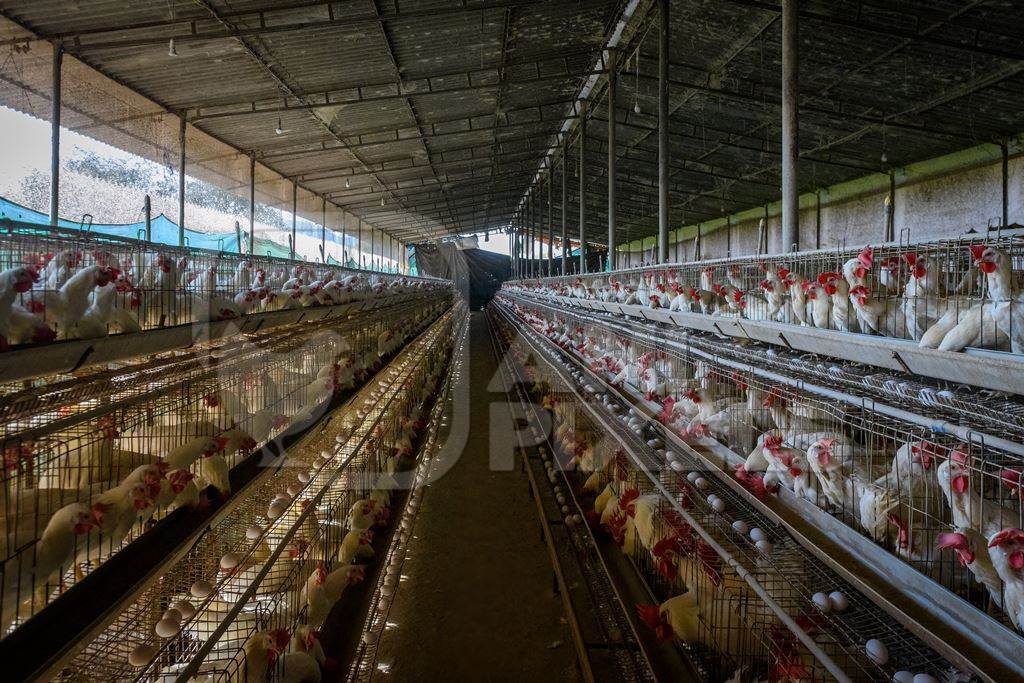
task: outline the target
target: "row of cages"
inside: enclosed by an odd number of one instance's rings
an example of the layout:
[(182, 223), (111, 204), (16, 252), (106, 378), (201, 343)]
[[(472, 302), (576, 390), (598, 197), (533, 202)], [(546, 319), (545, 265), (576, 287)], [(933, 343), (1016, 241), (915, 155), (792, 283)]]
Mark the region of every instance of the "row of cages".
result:
[(1024, 238), (1013, 236), (966, 236), (959, 239), (910, 244), (888, 243), (856, 249), (822, 250), (720, 259), (584, 275), (521, 280), (505, 284), (505, 288), (541, 294), (780, 323), (914, 340), (922, 347), (956, 351), (971, 347), (1024, 353)]
[(318, 633), (333, 608), (356, 590), (380, 546), (379, 541), (401, 493), (399, 476), (415, 462), (417, 447), (426, 430), (431, 400), (445, 379), (455, 314), (448, 313), (405, 349), (368, 384), (342, 406), (326, 414), (319, 423), (269, 466), (231, 511), (210, 527), (186, 555), (162, 572), (160, 579), (138, 596), (93, 641), (85, 643), (55, 679), (70, 681), (132, 680), (141, 681), (203, 680), (208, 681), (319, 680), (328, 664)]
[[(607, 381), (628, 390), (636, 399), (653, 399), (665, 427), (694, 444), (709, 436), (745, 460), (736, 476), (753, 486), (784, 487), (824, 510), (1003, 625), (1020, 630), (1024, 616), (1018, 596), (1021, 580), (1015, 558), (1024, 543), (1019, 531), (1024, 525), (1021, 476), (1024, 460), (1019, 453), (997, 448), (982, 440), (963, 440), (880, 412), (871, 400), (845, 402), (817, 392), (814, 383), (783, 384), (766, 379), (754, 364), (740, 370), (711, 354), (699, 355), (650, 340), (631, 338), (625, 343), (620, 333), (585, 317), (520, 306), (519, 311), (553, 341), (564, 317), (569, 325), (583, 328), (594, 349), (576, 353)], [(617, 362), (635, 369), (633, 374), (604, 366), (601, 349), (607, 349)], [(652, 386), (640, 376), (649, 368), (658, 385)]]
[(448, 307), (448, 298), (440, 294), (430, 299), (346, 318), (330, 319), (259, 332), (194, 348), (38, 383), (5, 385), (0, 432), (5, 466), (0, 476), (3, 533), (0, 554), (2, 629), (4, 637), (177, 508), (194, 509), (213, 499), (230, 498), (232, 472), (266, 445), (302, 430), (323, 413), (333, 400), (367, 381), (400, 347)]
[(251, 254), (238, 254), (174, 246), (72, 230), (8, 222), (0, 241), (0, 351), (20, 345), (36, 345), (56, 340), (101, 338), (113, 333), (128, 333), (187, 324), (236, 319), (259, 313), (354, 303), (396, 294), (446, 286), (436, 279), (354, 270), (339, 266)]
[[(591, 523), (611, 535), (643, 577), (659, 604), (636, 606), (639, 616), (661, 638), (672, 641), (694, 665), (701, 679), (709, 681), (813, 680), (902, 680), (907, 673), (939, 680), (958, 670), (870, 601), (694, 459), (665, 450), (655, 431), (638, 427), (627, 401), (586, 391), (587, 377), (575, 371), (553, 372), (551, 368), (563, 364), (554, 351), (546, 361), (532, 344), (512, 342), (513, 353), (532, 387), (534, 401), (552, 414), (551, 437), (559, 465), (574, 482), (581, 499), (593, 505), (586, 513)], [(523, 334), (520, 324), (532, 325), (530, 318), (509, 319), (507, 335)], [(798, 631), (816, 646), (813, 651), (801, 640)], [(536, 334), (541, 344), (544, 334), (542, 325)]]

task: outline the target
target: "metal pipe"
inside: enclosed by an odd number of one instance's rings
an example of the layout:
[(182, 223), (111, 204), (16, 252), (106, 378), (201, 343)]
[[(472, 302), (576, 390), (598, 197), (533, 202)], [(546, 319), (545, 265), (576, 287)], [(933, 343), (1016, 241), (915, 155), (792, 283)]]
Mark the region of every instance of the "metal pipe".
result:
[(554, 178), (552, 168), (549, 172), (547, 188), (547, 210), (548, 238), (548, 260), (547, 273), (549, 277), (554, 275), (554, 267), (553, 246), (554, 242), (553, 227), (553, 201), (552, 194)]
[(52, 68), (51, 124), (51, 151), (49, 225), (57, 227), (59, 219), (60, 155), (60, 126), (62, 102), (62, 73), (63, 47), (55, 42), (53, 49)]
[(249, 254), (253, 255), (255, 246), (255, 155), (250, 153), (249, 202)]
[(185, 241), (185, 191), (186, 145), (186, 118), (183, 112), (179, 117), (179, 163), (178, 186), (178, 220), (179, 246), (183, 246)]
[(669, 0), (659, 0), (660, 25), (659, 30), (659, 83), (658, 106), (659, 116), (658, 139), (658, 185), (659, 207), (658, 242), (658, 256), (661, 263), (667, 262), (668, 258), (669, 192), (669, 20)]
[(792, 249), (799, 250), (799, 206), (797, 164), (799, 154), (798, 135), (798, 0), (782, 0), (782, 236), (782, 251), (786, 252)]
[(890, 170), (889, 175), (889, 203), (887, 207), (885, 241), (890, 242), (895, 240), (895, 197), (896, 187), (894, 171)]
[(235, 224), (236, 240), (237, 250), (239, 254), (243, 254), (243, 247), (242, 234), (239, 221), (236, 219)]
[(821, 191), (817, 190), (815, 194), (816, 196), (816, 202), (815, 211), (816, 215), (815, 230), (815, 249), (821, 249), (821, 220), (822, 216), (821, 209)]
[(586, 110), (586, 100), (581, 100), (580, 105), (580, 113), (579, 126), (580, 130), (579, 147), (579, 224), (580, 238), (579, 273), (584, 275), (587, 271), (586, 258), (586, 215), (585, 182), (586, 122), (585, 114)]
[(568, 151), (567, 141), (563, 140), (562, 170), (561, 177), (561, 246), (562, 250), (561, 261), (561, 275), (567, 275), (568, 242), (567, 235), (567, 174), (568, 160), (567, 149)]
[(362, 219), (357, 217), (358, 231), (358, 241), (357, 245), (358, 259), (358, 266), (361, 270), (363, 267), (363, 240), (362, 233), (363, 229), (362, 224)]
[(616, 225), (616, 201), (615, 190), (616, 168), (616, 125), (615, 106), (617, 82), (617, 50), (610, 47), (607, 51), (608, 89), (607, 94), (608, 118), (607, 147), (608, 145), (607, 197), (608, 207), (607, 270), (614, 270), (616, 266), (615, 241)]
[(292, 236), (290, 252), (290, 258), (295, 259), (295, 253), (297, 230), (297, 218), (296, 214), (297, 210), (297, 183), (293, 182), (292, 205)]
[(144, 204), (143, 209), (144, 211), (145, 241), (152, 241), (152, 211), (151, 198), (149, 194), (146, 194), (144, 198)]
[(342, 210), (341, 219), (341, 232), (342, 254), (342, 265), (347, 267), (348, 258), (346, 248), (347, 240), (346, 236), (347, 224), (347, 213)]
[(1004, 228), (1008, 226), (1008, 161), (1009, 157), (1008, 146), (1008, 141), (1003, 141), (1001, 144), (1002, 161), (1001, 170), (1002, 212), (1001, 217), (1001, 223)]
[(325, 265), (327, 261), (326, 246), (326, 198), (322, 198), (322, 219), (321, 242), (320, 253), (321, 251), (321, 260)]

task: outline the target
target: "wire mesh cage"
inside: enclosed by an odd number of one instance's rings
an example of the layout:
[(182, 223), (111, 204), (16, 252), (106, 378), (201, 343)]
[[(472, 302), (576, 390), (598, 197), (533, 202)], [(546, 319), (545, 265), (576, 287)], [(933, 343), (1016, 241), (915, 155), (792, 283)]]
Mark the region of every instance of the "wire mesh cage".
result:
[(443, 296), (429, 301), (403, 304), (349, 318), (335, 318), (218, 341), (185, 353), (176, 353), (26, 388), (7, 386), (2, 437), (5, 467), (0, 479), (0, 497), (3, 503), (2, 606), (4, 631), (25, 621), (171, 512), (205, 505), (208, 496), (229, 497), (233, 470), (272, 440), (299, 429), (323, 413), (330, 399), (362, 383), (414, 333), (444, 309)]
[(165, 245), (89, 232), (46, 227), (3, 220), (4, 237), (0, 247), (0, 289), (6, 309), (0, 320), (0, 351), (12, 346), (40, 344), (56, 340), (101, 338), (116, 333), (128, 333), (181, 325), (241, 319), (249, 315), (324, 306), (366, 306), (387, 296), (414, 292), (439, 286), (439, 281), (411, 276), (375, 273), (256, 254), (239, 254)]
[[(620, 387), (634, 401), (654, 400), (662, 424), (685, 436), (698, 451), (709, 435), (739, 453), (737, 478), (764, 496), (771, 487), (784, 486), (820, 506), (907, 563), (1005, 623), (1009, 617), (991, 609), (998, 598), (970, 568), (967, 552), (985, 552), (987, 536), (1020, 525), (1020, 501), (1005, 472), (1019, 457), (973, 441), (968, 443), (880, 413), (871, 401), (844, 403), (825, 399), (799, 384), (767, 380), (754, 366), (736, 365), (713, 353), (686, 353), (652, 338), (635, 337), (600, 320), (518, 300), (508, 308), (538, 337), (585, 362), (594, 379), (576, 371), (588, 407), (606, 410), (608, 421), (575, 434), (621, 434), (631, 460), (641, 453), (632, 474), (606, 470), (607, 494), (621, 503), (628, 490), (631, 506), (657, 500), (674, 536), (673, 551), (687, 550), (700, 568), (707, 569), (700, 542), (718, 542), (787, 612), (825, 640), (820, 644), (843, 671), (860, 670), (857, 677), (878, 678), (881, 673), (863, 650), (873, 635), (889, 645), (913, 643), (898, 656), (903, 664), (939, 673), (945, 663), (930, 668), (928, 649), (866, 599), (860, 598), (829, 569), (758, 512), (733, 488), (721, 487), (702, 461), (672, 450), (644, 417), (605, 390)], [(629, 515), (613, 509), (610, 529), (619, 532), (624, 549), (648, 575), (663, 574), (650, 585), (665, 589), (664, 562), (658, 562), (652, 547), (664, 536), (637, 533), (639, 512), (634, 508)], [(729, 660), (713, 677), (744, 669), (753, 674), (781, 664), (779, 634), (769, 619), (759, 631), (760, 653), (749, 660)], [(830, 612), (822, 629), (823, 613), (813, 607), (818, 597), (839, 591), (857, 610)], [(985, 538), (971, 538), (963, 523), (972, 514), (991, 525)], [(711, 538), (695, 539), (691, 522), (678, 522), (683, 509)], [(757, 527), (759, 539), (738, 532), (730, 522), (739, 521), (744, 532)], [(758, 622), (757, 614), (737, 609), (729, 612)], [(769, 543), (770, 559), (757, 546), (758, 539)], [(813, 664), (796, 657), (790, 664), (812, 668)], [(708, 649), (708, 637), (689, 639)]]
[(1019, 353), (1024, 349), (1024, 325), (1019, 294), (1024, 283), (1024, 240), (1017, 236), (996, 234), (992, 236), (968, 235), (958, 239), (911, 244), (891, 243), (860, 249), (836, 249), (702, 261), (594, 274), (507, 283), (506, 288), (524, 289), (539, 294), (805, 326), (915, 340), (923, 347), (959, 351), (967, 347), (991, 348)]
[[(206, 676), (215, 681), (279, 675), (288, 662), (275, 650), (276, 669), (263, 646), (279, 647), (264, 636), (290, 634), (294, 647), (314, 647), (316, 632), (330, 607), (322, 592), (344, 578), (343, 586), (361, 580), (364, 563), (373, 550), (360, 542), (388, 519), (391, 474), (399, 459), (410, 457), (415, 423), (422, 419), (427, 392), (444, 366), (453, 314), (449, 313), (409, 346), (345, 404), (326, 415), (315, 427), (265, 468), (261, 477), (242, 492), (179, 559), (173, 559), (156, 582), (134, 597), (98, 637), (85, 644), (58, 677), (62, 680), (173, 680), (180, 676)], [(370, 515), (362, 512), (372, 501), (379, 504)]]

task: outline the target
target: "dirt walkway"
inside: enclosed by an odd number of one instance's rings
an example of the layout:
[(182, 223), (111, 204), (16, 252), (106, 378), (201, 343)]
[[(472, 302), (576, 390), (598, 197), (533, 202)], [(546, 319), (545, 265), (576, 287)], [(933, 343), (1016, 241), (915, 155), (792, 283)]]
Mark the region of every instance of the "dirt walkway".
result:
[(491, 402), (504, 402), (504, 394), (487, 392), (497, 370), (484, 314), (473, 312), (470, 341), (470, 432), (460, 460), (444, 477), (426, 489), (415, 524), (410, 556), (403, 566), (403, 580), (393, 602), (388, 621), (398, 625), (386, 631), (381, 641), (375, 680), (412, 681), (569, 681), (578, 680), (575, 656), (559, 597), (552, 593), (552, 571), (545, 546), (540, 538), (536, 509), (529, 495), (527, 480), (519, 470), (492, 473), (489, 467), (489, 415)]

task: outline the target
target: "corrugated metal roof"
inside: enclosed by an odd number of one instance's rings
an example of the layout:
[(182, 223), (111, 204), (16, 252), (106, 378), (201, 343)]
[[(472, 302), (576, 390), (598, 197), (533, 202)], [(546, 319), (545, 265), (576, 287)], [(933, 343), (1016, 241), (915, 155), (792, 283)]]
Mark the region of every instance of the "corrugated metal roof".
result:
[[(401, 237), (504, 226), (592, 69), (624, 2), (620, 0), (543, 1), (539, 0), (355, 0), (211, 0), (215, 14), (189, 0), (7, 0), (1, 13), (46, 38), (60, 39), (70, 53), (173, 111), (184, 108), (197, 127)], [(1020, 132), (1024, 127), (1024, 5), (1008, 0), (977, 3), (966, 0), (804, 0), (801, 4), (801, 181), (804, 187), (836, 182)], [(780, 66), (779, 0), (693, 0), (671, 3), (671, 221), (709, 218), (778, 198)], [(657, 11), (643, 1), (621, 51), (617, 95), (620, 223), (633, 237), (654, 232), (656, 223)], [(596, 89), (588, 144), (589, 232), (598, 243), (604, 240), (606, 145), (607, 111), (602, 78)], [(27, 83), (0, 83), (0, 99), (29, 96), (40, 101), (18, 105), (28, 109), (46, 108), (46, 89)], [(167, 56), (167, 40), (175, 36), (178, 58)], [(568, 194), (579, 197), (574, 164)], [(13, 39), (19, 30), (5, 26), (0, 41)], [(574, 224), (578, 208), (568, 207)]]

